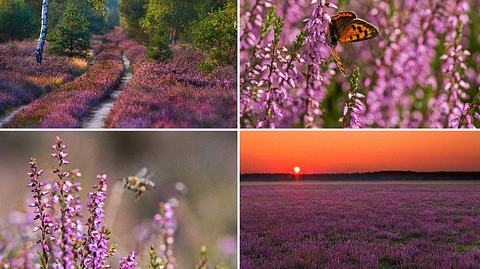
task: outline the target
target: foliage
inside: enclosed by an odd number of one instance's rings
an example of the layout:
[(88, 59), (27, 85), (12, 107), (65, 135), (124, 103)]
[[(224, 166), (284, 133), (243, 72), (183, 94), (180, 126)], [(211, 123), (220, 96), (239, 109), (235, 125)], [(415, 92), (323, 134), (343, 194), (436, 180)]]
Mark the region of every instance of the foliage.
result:
[(86, 57), (88, 50), (90, 47), (90, 39), (89, 24), (86, 18), (82, 16), (78, 9), (71, 3), (66, 10), (56, 29), (52, 33), (49, 38), (50, 42), (49, 52), (61, 55), (64, 55), (74, 57)]
[(169, 40), (165, 30), (160, 27), (156, 27), (150, 34), (150, 37), (147, 44), (147, 56), (152, 59), (159, 61), (170, 60), (173, 56), (173, 52), (169, 45)]
[(36, 23), (38, 21), (36, 17), (34, 17), (35, 13), (33, 8), (27, 4), (24, 0), (10, 0), (5, 3), (0, 3), (0, 42), (4, 42), (8, 40), (20, 40), (32, 37), (36, 30), (38, 26)]
[(192, 7), (191, 1), (187, 0), (149, 0), (145, 17), (143, 20), (143, 26), (147, 32), (153, 31), (154, 33), (156, 27), (162, 27), (166, 29), (169, 34), (170, 40), (172, 43), (176, 43), (183, 34), (189, 29), (191, 24), (197, 16), (196, 10)]
[(208, 58), (201, 64), (201, 68), (205, 73), (209, 73), (219, 66), (236, 64), (237, 35), (236, 14), (237, 10), (235, 1), (229, 1), (225, 7), (216, 11), (211, 12), (194, 26), (192, 33), (194, 46), (204, 51)]
[(145, 40), (145, 35), (141, 26), (140, 21), (146, 14), (146, 5), (148, 0), (120, 0), (119, 5), (119, 9), (121, 17), (120, 19), (121, 25), (126, 31), (129, 36), (135, 39), (140, 40)]

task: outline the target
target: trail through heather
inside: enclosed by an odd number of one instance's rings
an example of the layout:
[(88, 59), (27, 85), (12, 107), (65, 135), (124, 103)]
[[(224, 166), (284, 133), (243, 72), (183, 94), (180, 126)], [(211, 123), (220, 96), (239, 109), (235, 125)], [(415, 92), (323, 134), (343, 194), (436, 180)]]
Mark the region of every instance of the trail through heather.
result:
[(2, 127), (13, 119), (17, 114), (18, 113), (23, 109), (27, 107), (28, 107), (28, 105), (24, 105), (18, 108), (17, 108), (6, 115), (4, 117), (0, 118), (0, 128)]
[(120, 85), (114, 90), (112, 92), (108, 98), (93, 111), (91, 116), (87, 117), (82, 126), (84, 128), (103, 128), (105, 124), (105, 121), (110, 113), (112, 109), (114, 104), (120, 95), (121, 91), (125, 88), (132, 77), (132, 73), (130, 65), (130, 60), (124, 55), (122, 55), (122, 59), (124, 66), (124, 71), (122, 76)]

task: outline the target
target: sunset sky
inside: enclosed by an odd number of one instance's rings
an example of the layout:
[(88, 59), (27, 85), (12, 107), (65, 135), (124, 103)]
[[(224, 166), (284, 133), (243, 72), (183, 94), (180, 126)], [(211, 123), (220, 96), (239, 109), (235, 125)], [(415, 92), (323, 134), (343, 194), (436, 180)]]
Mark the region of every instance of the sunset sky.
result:
[(301, 173), (329, 173), (402, 170), (423, 171), (480, 171), (480, 132), (450, 131), (362, 131), (358, 132), (344, 131), (325, 131), (319, 132), (301, 131), (241, 131), (240, 151), (241, 173), (293, 173), (293, 169), (296, 165), (301, 169)]

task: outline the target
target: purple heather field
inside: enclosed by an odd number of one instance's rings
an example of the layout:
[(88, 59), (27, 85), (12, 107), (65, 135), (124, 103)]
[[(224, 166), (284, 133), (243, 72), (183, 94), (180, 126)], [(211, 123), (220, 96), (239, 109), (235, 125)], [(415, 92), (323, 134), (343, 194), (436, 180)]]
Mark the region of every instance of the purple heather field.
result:
[(242, 183), (240, 191), (241, 213), (240, 231), (241, 235), (241, 269), (258, 268), (438, 268), (480, 268), (480, 184), (476, 182), (445, 182), (417, 182), (413, 183), (391, 182), (360, 183), (330, 182), (325, 183), (302, 182), (280, 183)]

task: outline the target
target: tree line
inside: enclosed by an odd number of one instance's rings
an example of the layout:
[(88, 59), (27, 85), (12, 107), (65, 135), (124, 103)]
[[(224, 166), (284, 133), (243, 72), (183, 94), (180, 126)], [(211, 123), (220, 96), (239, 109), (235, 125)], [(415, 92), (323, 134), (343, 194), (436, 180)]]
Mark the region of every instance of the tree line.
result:
[(198, 0), (194, 1), (188, 0), (120, 0), (119, 4), (120, 16), (120, 23), (130, 37), (147, 45), (149, 58), (160, 60), (166, 60), (172, 57), (172, 51), (171, 47), (179, 43), (190, 44), (204, 52), (207, 58), (201, 67), (207, 73), (219, 66), (236, 64), (237, 9), (235, 0)]

